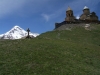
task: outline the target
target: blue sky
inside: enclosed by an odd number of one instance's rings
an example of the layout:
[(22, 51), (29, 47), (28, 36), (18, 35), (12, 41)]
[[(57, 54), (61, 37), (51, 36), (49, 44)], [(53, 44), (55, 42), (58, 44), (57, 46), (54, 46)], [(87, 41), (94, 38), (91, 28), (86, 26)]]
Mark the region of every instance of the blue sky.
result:
[(55, 24), (56, 22), (60, 22), (64, 21), (64, 20), (66, 16), (66, 14), (65, 14), (68, 7), (69, 6), (70, 6), (74, 13), (74, 16), (78, 17), (79, 16), (83, 13), (82, 11), (84, 7), (85, 6), (89, 7), (91, 12), (94, 11), (95, 11), (98, 16), (99, 16), (99, 21), (100, 19), (100, 0), (0, 0), (0, 34), (7, 32), (9, 30), (16, 25), (17, 25), (26, 30), (28, 28), (30, 28), (31, 32), (36, 33), (42, 33), (53, 30), (55, 26)]

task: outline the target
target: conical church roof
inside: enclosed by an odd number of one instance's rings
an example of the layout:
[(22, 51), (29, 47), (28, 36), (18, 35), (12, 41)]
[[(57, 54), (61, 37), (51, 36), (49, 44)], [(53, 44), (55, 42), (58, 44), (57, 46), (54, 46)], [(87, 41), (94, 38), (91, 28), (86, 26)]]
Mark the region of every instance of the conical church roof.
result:
[(83, 9), (89, 9), (86, 5)]
[(69, 6), (67, 10), (67, 11), (72, 10)]

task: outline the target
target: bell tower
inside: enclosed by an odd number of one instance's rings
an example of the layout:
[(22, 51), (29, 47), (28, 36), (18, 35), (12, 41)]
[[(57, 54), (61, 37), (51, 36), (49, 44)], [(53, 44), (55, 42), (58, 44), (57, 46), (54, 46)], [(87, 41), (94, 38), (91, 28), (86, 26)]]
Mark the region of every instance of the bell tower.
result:
[(86, 5), (83, 9), (83, 14), (88, 15), (90, 14), (90, 10), (89, 9)]
[(74, 14), (73, 16), (73, 11), (69, 6), (66, 12), (66, 16), (65, 21), (73, 22), (75, 19)]

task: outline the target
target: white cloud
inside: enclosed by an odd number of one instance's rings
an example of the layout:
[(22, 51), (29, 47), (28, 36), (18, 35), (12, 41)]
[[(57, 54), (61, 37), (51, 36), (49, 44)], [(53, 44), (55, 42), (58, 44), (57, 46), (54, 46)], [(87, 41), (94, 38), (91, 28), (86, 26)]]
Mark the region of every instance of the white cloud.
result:
[(45, 14), (41, 14), (42, 17), (47, 21), (49, 21), (50, 17), (50, 15)]
[(37, 0), (0, 0), (0, 18), (2, 18), (10, 14), (18, 12), (18, 15), (22, 15), (20, 16), (24, 15), (25, 16), (24, 14), (29, 14), (30, 16), (30, 13), (37, 13), (41, 11), (42, 8), (43, 10), (43, 8), (48, 2), (49, 1), (51, 0), (41, 0), (43, 1)]
[(46, 21), (47, 22), (52, 18), (54, 18), (52, 17), (56, 14), (41, 14), (41, 15)]
[(81, 17), (78, 15), (77, 14), (76, 19), (79, 19)]
[(6, 15), (11, 14), (11, 13), (20, 9), (22, 8), (20, 7), (24, 7), (23, 6), (26, 2), (28, 0), (0, 0), (0, 18), (4, 17)]
[[(96, 6), (99, 1), (100, 3), (100, 0), (95, 0), (97, 1), (93, 0), (92, 1), (90, 0), (84, 0), (84, 3), (83, 0), (74, 0), (70, 1), (68, 0), (68, 3), (67, 0), (65, 1), (67, 2), (62, 5), (59, 6), (62, 6), (58, 8), (58, 7), (56, 5), (56, 3), (53, 3), (53, 1), (50, 0), (41, 0), (43, 1), (37, 0), (0, 0), (0, 18), (4, 17), (5, 16), (14, 13), (12, 12), (22, 11), (22, 12), (18, 14), (24, 15), (23, 12), (26, 14), (30, 15), (35, 13), (35, 14), (39, 13), (37, 14), (46, 13), (47, 13), (47, 14), (42, 14), (42, 18), (43, 16), (45, 20), (48, 21), (53, 18), (56, 18), (60, 16), (64, 15), (64, 13), (65, 13), (68, 6), (69, 5), (73, 10), (75, 15), (76, 13), (81, 15), (82, 14), (82, 10), (85, 5), (88, 5), (86, 6), (90, 7), (91, 10), (95, 9)], [(52, 13), (48, 15), (47, 9), (48, 11), (51, 10), (49, 13), (50, 13)], [(51, 8), (53, 7), (51, 6), (54, 6), (57, 7), (57, 8)], [(58, 0), (56, 0), (54, 1), (55, 2)], [(23, 8), (24, 6), (24, 10)]]

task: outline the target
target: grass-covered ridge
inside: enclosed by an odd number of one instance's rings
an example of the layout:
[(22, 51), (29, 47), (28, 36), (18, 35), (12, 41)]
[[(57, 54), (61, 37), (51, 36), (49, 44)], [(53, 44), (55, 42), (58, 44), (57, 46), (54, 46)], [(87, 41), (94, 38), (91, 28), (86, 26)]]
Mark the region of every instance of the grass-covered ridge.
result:
[(32, 39), (13, 40), (1, 40), (0, 43), (0, 75), (100, 75), (100, 25), (96, 25), (94, 29), (89, 31), (90, 30), (85, 30), (85, 29), (80, 27), (72, 29), (71, 31), (65, 30), (61, 31), (57, 31), (47, 32), (42, 34), (36, 38)]

